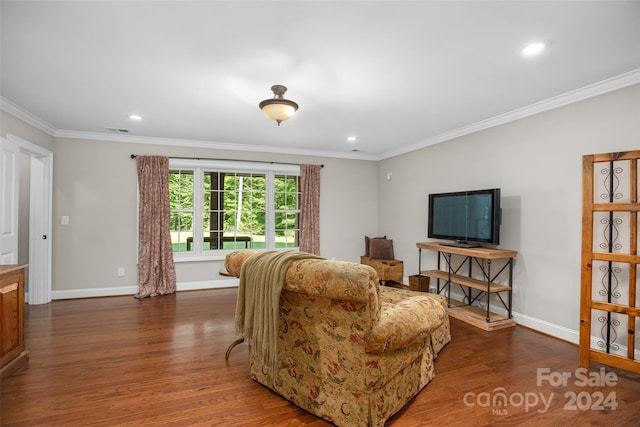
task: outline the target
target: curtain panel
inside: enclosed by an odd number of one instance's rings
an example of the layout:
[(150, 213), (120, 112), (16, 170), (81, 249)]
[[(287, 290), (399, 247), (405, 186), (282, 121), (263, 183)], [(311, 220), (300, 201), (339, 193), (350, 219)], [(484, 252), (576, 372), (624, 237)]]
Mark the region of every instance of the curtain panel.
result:
[(320, 255), (320, 178), (321, 165), (316, 165), (304, 164), (300, 166), (301, 188), (300, 241), (299, 246), (300, 250), (311, 254)]
[(160, 156), (136, 156), (138, 175), (139, 197), (139, 258), (138, 263), (139, 291), (134, 297), (141, 298), (174, 293), (176, 289), (176, 277), (170, 231), (170, 209), (168, 180), (169, 166), (169, 158)]

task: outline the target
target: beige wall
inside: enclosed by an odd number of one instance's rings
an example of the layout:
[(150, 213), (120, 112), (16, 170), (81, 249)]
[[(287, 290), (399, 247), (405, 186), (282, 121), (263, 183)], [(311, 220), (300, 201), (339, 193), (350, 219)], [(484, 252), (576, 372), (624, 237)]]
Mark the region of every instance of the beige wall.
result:
[[(558, 336), (558, 328), (570, 328), (569, 336), (578, 329), (579, 308), (581, 231), (582, 156), (586, 154), (640, 149), (640, 84), (486, 130), (380, 162), (378, 173), (379, 199), (384, 202), (379, 205), (380, 232), (394, 237), (396, 257), (405, 260), (405, 275), (417, 274), (418, 253), (414, 242), (427, 240), (427, 194), (434, 192), (500, 187), (502, 191), (503, 218), (501, 247), (519, 250), (515, 271), (514, 306), (518, 321), (543, 330), (547, 321)], [(423, 255), (423, 262), (430, 268), (435, 267), (435, 254)], [(384, 178), (389, 170), (394, 173), (390, 182)]]
[[(203, 157), (325, 164), (321, 174), (321, 256), (357, 262), (363, 251), (363, 235), (377, 232), (377, 205), (376, 162), (220, 150), (187, 148), (116, 142), (106, 142), (57, 138), (55, 144), (54, 167), (53, 291), (136, 286), (137, 280), (136, 253), (136, 220), (137, 198), (135, 161), (130, 158), (130, 154), (149, 154), (173, 156)], [(221, 279), (218, 273), (222, 268), (222, 262), (192, 262), (176, 264), (178, 283), (208, 281)], [(116, 273), (118, 267), (125, 267), (125, 277), (119, 278)], [(60, 218), (69, 215), (69, 225), (60, 225)]]
[[(162, 146), (155, 145), (54, 138), (1, 111), (1, 135), (12, 134), (54, 151), (53, 292), (96, 290), (98, 294), (108, 288), (136, 287), (136, 172), (131, 153), (326, 164), (322, 172), (321, 223), (321, 254), (326, 257), (357, 262), (363, 251), (363, 235), (386, 234), (394, 239), (396, 257), (405, 261), (405, 276), (417, 273), (417, 256), (415, 242), (427, 239), (427, 195), (432, 192), (498, 187), (502, 189), (503, 222), (501, 247), (519, 250), (515, 269), (514, 312), (518, 322), (575, 342), (578, 330), (581, 224), (581, 158), (584, 154), (640, 149), (640, 84), (616, 91), (379, 162)], [(178, 281), (182, 283), (217, 280), (221, 262), (178, 263)], [(426, 253), (423, 258), (425, 268), (435, 267), (435, 255)], [(60, 226), (61, 215), (69, 215), (70, 225)], [(125, 278), (117, 278), (117, 267), (125, 267)], [(386, 180), (387, 171), (394, 173), (391, 181)]]
[(8, 135), (13, 135), (21, 138), (27, 141), (53, 151), (54, 138), (50, 135), (28, 124), (8, 113), (0, 109), (0, 136), (5, 137)]

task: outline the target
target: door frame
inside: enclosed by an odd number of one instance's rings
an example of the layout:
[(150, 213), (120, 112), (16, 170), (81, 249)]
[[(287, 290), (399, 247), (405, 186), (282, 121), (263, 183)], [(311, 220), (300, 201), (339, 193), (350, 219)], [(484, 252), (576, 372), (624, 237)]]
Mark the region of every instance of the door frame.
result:
[(29, 224), (29, 259), (27, 304), (45, 304), (51, 301), (52, 281), (52, 200), (53, 152), (45, 148), (13, 135), (7, 135), (5, 138), (18, 144), (21, 153), (25, 153), (31, 156), (31, 162)]

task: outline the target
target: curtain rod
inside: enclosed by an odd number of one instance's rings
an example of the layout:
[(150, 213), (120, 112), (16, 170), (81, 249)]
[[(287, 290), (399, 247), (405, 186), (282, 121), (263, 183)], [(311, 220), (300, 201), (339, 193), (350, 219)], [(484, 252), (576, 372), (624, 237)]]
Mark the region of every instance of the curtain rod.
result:
[[(257, 163), (276, 164), (293, 165), (298, 166), (301, 164), (297, 163), (280, 162), (266, 161), (242, 160), (236, 159), (209, 158), (191, 157), (170, 157), (170, 159), (174, 159), (197, 160), (201, 160), (224, 161), (229, 161), (246, 162)], [(129, 158), (134, 159), (138, 156), (135, 154), (131, 154)], [(320, 164), (320, 168), (324, 168), (324, 164)]]

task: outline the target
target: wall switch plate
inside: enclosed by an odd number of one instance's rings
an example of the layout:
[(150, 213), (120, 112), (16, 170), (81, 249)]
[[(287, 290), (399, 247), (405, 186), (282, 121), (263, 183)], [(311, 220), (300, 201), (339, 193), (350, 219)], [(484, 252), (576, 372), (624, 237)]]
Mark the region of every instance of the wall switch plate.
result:
[(69, 216), (61, 216), (61, 225), (69, 225)]

